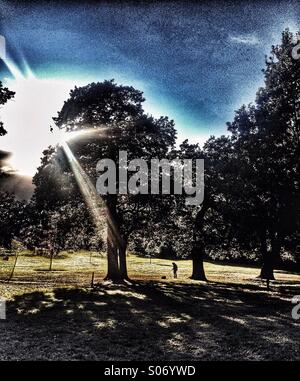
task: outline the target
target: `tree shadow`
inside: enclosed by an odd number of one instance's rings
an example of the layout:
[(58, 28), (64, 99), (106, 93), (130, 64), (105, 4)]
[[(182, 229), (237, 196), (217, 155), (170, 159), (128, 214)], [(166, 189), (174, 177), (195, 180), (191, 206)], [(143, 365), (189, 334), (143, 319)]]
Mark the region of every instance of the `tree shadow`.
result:
[(292, 305), (289, 300), (290, 295), (287, 290), (283, 295), (279, 291), (267, 293), (253, 286), (230, 284), (180, 284), (150, 281), (131, 282), (127, 284), (112, 284), (105, 282), (98, 285), (97, 289), (59, 288), (49, 292), (38, 291), (17, 296), (7, 304), (7, 320), (0, 323), (6, 331), (0, 345), (0, 359), (99, 360), (182, 360), (255, 359), (294, 359), (298, 356), (300, 339), (299, 324), (291, 318)]

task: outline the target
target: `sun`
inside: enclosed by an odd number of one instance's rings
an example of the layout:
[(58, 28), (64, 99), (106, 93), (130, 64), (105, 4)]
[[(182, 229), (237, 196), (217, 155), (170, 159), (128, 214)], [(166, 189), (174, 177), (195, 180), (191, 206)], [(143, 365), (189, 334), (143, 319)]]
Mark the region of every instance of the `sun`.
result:
[[(13, 153), (10, 163), (12, 167), (21, 173), (31, 176), (35, 174), (36, 170), (39, 165), (43, 150), (50, 145), (55, 145), (64, 139), (63, 132), (55, 127), (52, 119), (62, 107), (63, 103), (68, 97), (70, 91), (75, 85), (75, 81), (67, 80), (59, 78), (37, 78), (27, 65), (24, 75), (12, 61), (6, 61), (6, 64), (10, 71), (13, 77), (5, 80), (5, 85), (16, 93), (14, 99), (7, 103), (1, 112), (1, 118), (8, 132), (8, 134), (1, 138), (1, 149), (8, 151)], [(50, 126), (54, 128), (50, 132)]]

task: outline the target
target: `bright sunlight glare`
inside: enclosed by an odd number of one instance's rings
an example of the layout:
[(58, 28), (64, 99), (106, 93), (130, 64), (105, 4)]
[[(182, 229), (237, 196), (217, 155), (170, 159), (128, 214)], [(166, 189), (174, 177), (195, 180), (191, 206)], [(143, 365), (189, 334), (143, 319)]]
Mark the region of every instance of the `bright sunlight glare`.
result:
[[(70, 90), (75, 87), (75, 83), (69, 80), (57, 79), (43, 79), (37, 78), (27, 65), (25, 75), (20, 71), (9, 58), (5, 63), (13, 76), (13, 78), (6, 78), (5, 83), (10, 89), (16, 92), (14, 99), (8, 102), (3, 109), (1, 115), (8, 134), (1, 138), (1, 149), (14, 153), (9, 161), (12, 168), (23, 174), (33, 176), (36, 172), (36, 170), (39, 165), (43, 150), (50, 145), (55, 145), (65, 139), (64, 132), (55, 127), (52, 118), (57, 115), (57, 111), (61, 109), (63, 103), (68, 97)], [(50, 132), (50, 126), (53, 126), (53, 132)]]

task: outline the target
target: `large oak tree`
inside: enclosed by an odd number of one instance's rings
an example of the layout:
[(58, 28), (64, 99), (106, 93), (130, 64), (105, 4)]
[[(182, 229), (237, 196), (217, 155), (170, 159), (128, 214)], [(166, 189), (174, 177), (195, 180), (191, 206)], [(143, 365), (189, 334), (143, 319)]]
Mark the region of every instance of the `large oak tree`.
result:
[[(86, 86), (72, 90), (68, 99), (54, 120), (58, 127), (70, 131), (95, 130), (95, 136), (72, 145), (71, 147), (76, 157), (94, 184), (97, 177), (96, 166), (98, 161), (103, 158), (112, 159), (119, 166), (119, 150), (127, 151), (128, 160), (139, 158), (144, 159), (149, 163), (152, 158), (164, 158), (175, 143), (176, 134), (173, 122), (166, 117), (154, 118), (146, 114), (143, 109), (144, 96), (142, 92), (128, 86), (117, 85), (113, 80), (100, 83), (92, 83)], [(134, 229), (140, 229), (147, 226), (147, 213), (149, 219), (154, 209), (148, 207), (151, 196), (143, 195), (130, 195), (108, 194), (104, 197), (107, 208), (107, 219), (108, 223), (107, 240), (108, 269), (107, 278), (114, 280), (127, 278), (126, 257), (126, 250), (129, 236)], [(116, 184), (118, 189), (119, 182), (117, 170)], [(97, 137), (97, 130), (102, 135)]]

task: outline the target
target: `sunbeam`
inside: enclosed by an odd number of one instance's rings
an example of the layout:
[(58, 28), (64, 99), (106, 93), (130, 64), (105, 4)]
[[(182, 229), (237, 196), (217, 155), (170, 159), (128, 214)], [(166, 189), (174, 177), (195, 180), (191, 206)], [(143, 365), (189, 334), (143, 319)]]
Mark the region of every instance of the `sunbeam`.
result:
[(70, 148), (69, 143), (72, 139), (81, 139), (86, 136), (90, 137), (95, 135), (99, 138), (106, 137), (107, 127), (103, 126), (98, 128), (89, 128), (89, 129), (71, 132), (65, 132), (64, 139), (61, 143), (61, 145), (64, 151), (81, 193), (91, 215), (95, 226), (99, 235), (104, 239), (108, 239), (112, 247), (119, 247), (124, 245), (120, 232), (114, 219), (106, 205), (106, 204), (102, 197), (97, 192), (95, 187), (84, 170), (81, 166)]
[(27, 78), (35, 78), (35, 77), (28, 64), (26, 60), (24, 58), (23, 62), (26, 74), (24, 75), (17, 65), (14, 62), (8, 55), (7, 56), (4, 60), (4, 62), (6, 66), (15, 80), (23, 80)]
[(62, 147), (66, 155), (68, 161), (70, 165), (71, 169), (74, 174), (77, 183), (88, 209), (98, 233), (105, 239), (106, 215), (106, 211), (105, 204), (103, 200), (98, 194), (94, 186), (85, 172), (75, 157), (68, 144), (67, 141), (62, 142)]

